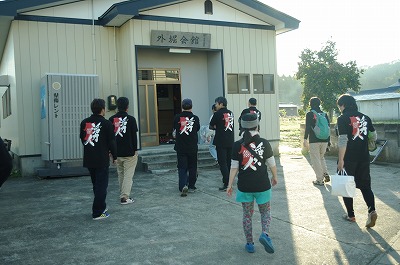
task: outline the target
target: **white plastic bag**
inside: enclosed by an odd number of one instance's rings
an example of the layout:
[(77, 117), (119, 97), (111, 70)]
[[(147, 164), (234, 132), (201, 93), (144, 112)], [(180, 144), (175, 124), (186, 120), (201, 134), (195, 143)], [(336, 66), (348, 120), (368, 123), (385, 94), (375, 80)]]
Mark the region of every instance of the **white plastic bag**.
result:
[(337, 196), (348, 197), (354, 198), (356, 194), (356, 185), (354, 180), (354, 176), (350, 176), (346, 174), (348, 173), (343, 169), (343, 171), (342, 171), (330, 176), (331, 182), (331, 193), (333, 196)]

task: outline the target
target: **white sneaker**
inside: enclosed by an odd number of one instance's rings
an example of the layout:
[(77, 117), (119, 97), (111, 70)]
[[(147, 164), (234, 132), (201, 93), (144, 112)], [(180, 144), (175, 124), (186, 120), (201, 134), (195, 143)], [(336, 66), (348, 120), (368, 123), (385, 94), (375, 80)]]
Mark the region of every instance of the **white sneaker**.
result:
[(134, 200), (131, 198), (126, 199), (122, 198), (121, 199), (121, 204), (123, 205), (130, 204), (134, 203)]
[(181, 197), (186, 197), (188, 192), (188, 188), (189, 187), (185, 186), (182, 188)]

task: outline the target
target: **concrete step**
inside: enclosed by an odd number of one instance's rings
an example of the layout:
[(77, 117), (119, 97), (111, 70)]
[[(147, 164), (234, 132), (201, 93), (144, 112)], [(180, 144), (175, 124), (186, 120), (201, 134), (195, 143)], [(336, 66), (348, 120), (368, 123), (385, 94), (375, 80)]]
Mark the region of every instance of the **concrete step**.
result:
[[(177, 171), (177, 162), (176, 153), (173, 149), (173, 145), (167, 145), (163, 146), (148, 148), (139, 151), (139, 160), (137, 169), (142, 171), (149, 172), (156, 174), (160, 174), (169, 172), (173, 171)], [(199, 145), (198, 158), (198, 170), (204, 170), (215, 169), (215, 162), (209, 152), (207, 145)]]

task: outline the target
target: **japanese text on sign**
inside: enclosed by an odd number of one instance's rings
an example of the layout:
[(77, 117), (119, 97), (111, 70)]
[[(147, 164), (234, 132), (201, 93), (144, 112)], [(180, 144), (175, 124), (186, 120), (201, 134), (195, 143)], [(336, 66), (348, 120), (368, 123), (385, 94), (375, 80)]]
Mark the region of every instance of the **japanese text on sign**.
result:
[(58, 118), (59, 114), (59, 112), (58, 114), (60, 108), (59, 105), (59, 93), (56, 92), (52, 95), (54, 95), (54, 118)]
[(151, 30), (151, 45), (156, 46), (178, 47), (191, 48), (210, 48), (211, 34), (205, 33), (180, 32), (170, 31), (165, 31)]

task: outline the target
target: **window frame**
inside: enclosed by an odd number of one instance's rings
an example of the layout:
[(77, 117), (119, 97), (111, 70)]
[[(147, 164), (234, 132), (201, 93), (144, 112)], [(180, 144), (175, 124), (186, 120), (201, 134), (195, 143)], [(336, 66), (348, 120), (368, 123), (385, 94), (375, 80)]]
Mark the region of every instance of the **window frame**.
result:
[(5, 119), (11, 115), (11, 91), (9, 86), (5, 92), (2, 97), (3, 115), (3, 119)]
[[(253, 91), (254, 94), (275, 94), (275, 89), (274, 74), (253, 74)], [(256, 83), (254, 81), (256, 78), (254, 77), (260, 77), (261, 75), (262, 79), (261, 77), (262, 85), (262, 89), (260, 92), (259, 89), (255, 87)], [(268, 90), (266, 89), (269, 88)]]
[[(227, 73), (227, 86), (228, 94), (250, 94), (250, 74), (238, 73)], [(236, 85), (234, 89), (233, 90), (230, 84), (230, 77), (236, 77)], [(245, 82), (246, 89), (243, 89), (242, 84), (244, 84), (240, 82)], [(245, 79), (244, 81), (242, 80)]]

